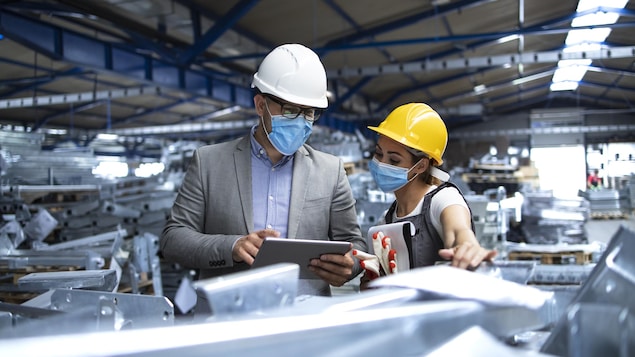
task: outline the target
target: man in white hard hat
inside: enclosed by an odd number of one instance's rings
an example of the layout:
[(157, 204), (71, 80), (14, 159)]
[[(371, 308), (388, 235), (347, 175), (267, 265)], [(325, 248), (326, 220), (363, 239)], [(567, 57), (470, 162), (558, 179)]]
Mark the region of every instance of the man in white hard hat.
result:
[[(305, 144), (320, 113), (327, 105), (327, 83), (325, 69), (319, 58), (311, 49), (299, 44), (285, 44), (274, 49), (266, 56), (253, 77), (254, 103), (259, 120), (247, 136), (233, 141), (201, 147), (194, 154), (161, 238), (161, 251), (165, 258), (187, 267), (200, 269), (200, 280), (248, 269), (252, 264), (265, 237), (344, 241), (352, 243), (351, 248), (366, 251), (366, 244), (358, 225), (354, 199), (341, 159), (316, 150)], [(330, 296), (330, 285), (341, 286), (361, 272), (359, 264), (349, 253), (343, 255), (325, 254), (309, 263), (309, 269), (315, 273), (316, 279), (299, 280), (298, 294)]]

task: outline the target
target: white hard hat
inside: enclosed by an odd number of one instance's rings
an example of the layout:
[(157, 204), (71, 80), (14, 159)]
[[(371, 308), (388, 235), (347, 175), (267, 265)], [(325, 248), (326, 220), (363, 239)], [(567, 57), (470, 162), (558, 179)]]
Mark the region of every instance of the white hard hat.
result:
[(273, 95), (286, 101), (295, 104), (318, 108), (324, 108), (328, 107), (327, 92), (327, 82), (325, 69), (317, 54), (310, 49), (300, 44), (284, 44), (272, 50), (264, 59), (260, 65), (258, 71), (254, 74), (251, 86), (257, 88), (263, 93)]

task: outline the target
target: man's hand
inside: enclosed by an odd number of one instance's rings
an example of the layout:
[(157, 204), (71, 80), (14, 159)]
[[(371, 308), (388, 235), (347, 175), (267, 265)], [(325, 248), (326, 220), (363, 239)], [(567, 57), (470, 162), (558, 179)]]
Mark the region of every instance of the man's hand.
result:
[(462, 269), (476, 269), (482, 261), (491, 261), (498, 253), (494, 250), (488, 250), (476, 244), (467, 243), (463, 243), (452, 248), (439, 250), (439, 255), (444, 259), (452, 261), (451, 265)]
[(249, 265), (252, 265), (257, 254), (263, 242), (264, 238), (269, 237), (279, 237), (280, 233), (278, 231), (270, 229), (265, 229), (263, 230), (256, 231), (242, 237), (237, 240), (232, 251), (232, 257), (235, 262), (241, 262), (243, 261)]
[(331, 285), (338, 287), (341, 286), (348, 281), (352, 274), (354, 262), (350, 251), (343, 255), (335, 254), (322, 254), (319, 259), (312, 259), (310, 262), (309, 269), (322, 279)]

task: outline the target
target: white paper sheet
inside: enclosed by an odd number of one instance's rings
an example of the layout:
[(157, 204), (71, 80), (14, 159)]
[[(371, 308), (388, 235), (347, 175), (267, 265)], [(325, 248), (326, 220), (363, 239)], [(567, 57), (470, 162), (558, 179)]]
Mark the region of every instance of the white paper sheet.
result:
[(543, 291), (536, 288), (457, 268), (449, 266), (439, 265), (417, 268), (404, 273), (384, 276), (370, 282), (369, 286), (373, 288), (386, 287), (396, 287), (411, 288), (432, 293), (444, 298), (452, 298), (477, 301), (496, 306), (522, 306), (534, 309), (538, 309), (553, 296), (552, 292)]

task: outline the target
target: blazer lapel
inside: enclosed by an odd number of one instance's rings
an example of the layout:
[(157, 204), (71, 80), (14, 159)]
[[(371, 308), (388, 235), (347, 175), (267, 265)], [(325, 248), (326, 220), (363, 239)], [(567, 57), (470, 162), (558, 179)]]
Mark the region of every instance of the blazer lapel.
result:
[(305, 148), (301, 147), (294, 155), (294, 161), (291, 196), (288, 221), (288, 238), (295, 239), (298, 231), (304, 203), (308, 188), (309, 188), (308, 179), (312, 174), (312, 167), (311, 160)]
[(234, 152), (234, 157), (235, 167), (242, 210), (243, 215), (248, 232), (253, 231), (253, 200), (252, 189), (251, 154), (250, 139), (247, 135), (243, 140), (239, 141)]

